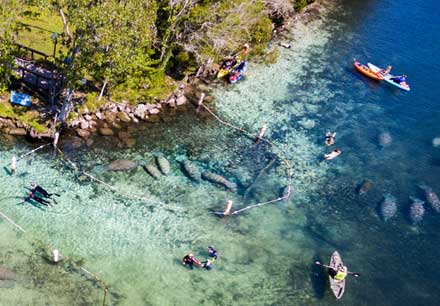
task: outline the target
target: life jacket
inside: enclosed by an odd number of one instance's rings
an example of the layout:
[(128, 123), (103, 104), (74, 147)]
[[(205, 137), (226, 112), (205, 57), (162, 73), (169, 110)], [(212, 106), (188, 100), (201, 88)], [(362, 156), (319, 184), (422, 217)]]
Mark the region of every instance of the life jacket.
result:
[(334, 279), (337, 281), (341, 281), (345, 279), (347, 275), (347, 272), (345, 271), (338, 271), (336, 275), (335, 274)]

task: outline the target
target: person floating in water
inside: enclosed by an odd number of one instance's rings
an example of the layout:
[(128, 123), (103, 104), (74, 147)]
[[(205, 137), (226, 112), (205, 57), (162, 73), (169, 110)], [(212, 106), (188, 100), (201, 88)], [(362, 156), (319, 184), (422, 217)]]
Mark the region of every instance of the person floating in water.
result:
[(325, 159), (327, 160), (331, 160), (335, 158), (341, 154), (342, 153), (340, 149), (336, 149), (334, 150), (330, 153), (324, 155)]
[(218, 257), (218, 255), (217, 250), (212, 247), (213, 246), (208, 246), (208, 256), (211, 257), (206, 260), (207, 261), (202, 262), (203, 266), (206, 270), (211, 270), (212, 268), (213, 263), (215, 262)]
[(211, 257), (215, 259), (217, 259), (218, 255), (216, 248), (215, 250), (214, 247), (210, 246), (208, 246), (208, 253), (209, 257)]
[(328, 146), (330, 146), (334, 144), (335, 140), (336, 132), (327, 132), (325, 138), (325, 144)]
[(186, 266), (190, 267), (190, 269), (193, 269), (193, 264), (195, 264), (199, 266), (203, 267), (203, 264), (191, 253), (183, 257), (182, 262), (183, 265)]
[(53, 196), (51, 195), (60, 196), (60, 194), (54, 193), (50, 193), (48, 192), (43, 188), (37, 184), (36, 183), (32, 183), (31, 186), (31, 190), (33, 193), (37, 192), (43, 196), (43, 197), (50, 198)]
[(46, 206), (50, 206), (50, 202), (36, 195), (31, 191), (28, 192), (28, 197), (25, 198), (25, 202), (26, 201), (32, 200)]
[(396, 83), (401, 84), (405, 84), (406, 82), (406, 80), (407, 76), (405, 75), (401, 75), (403, 76), (394, 76), (389, 79)]

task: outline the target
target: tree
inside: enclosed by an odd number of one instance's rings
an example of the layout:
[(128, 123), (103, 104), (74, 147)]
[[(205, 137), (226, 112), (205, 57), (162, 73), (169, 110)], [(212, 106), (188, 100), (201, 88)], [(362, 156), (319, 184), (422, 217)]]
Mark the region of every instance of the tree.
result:
[(17, 50), (13, 43), (16, 35), (17, 25), (17, 20), (23, 12), (23, 2), (16, 0), (1, 0), (0, 9), (0, 93), (6, 90), (10, 84), (12, 71)]

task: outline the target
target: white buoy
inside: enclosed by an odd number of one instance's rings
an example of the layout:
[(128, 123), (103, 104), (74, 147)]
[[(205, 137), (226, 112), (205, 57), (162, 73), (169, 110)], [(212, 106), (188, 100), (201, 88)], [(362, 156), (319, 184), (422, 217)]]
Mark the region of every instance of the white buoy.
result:
[(59, 137), (59, 132), (56, 132), (54, 135), (54, 139), (53, 144), (54, 148), (56, 148), (58, 143)]
[(258, 144), (260, 140), (261, 140), (265, 133), (267, 129), (267, 125), (265, 124), (264, 124), (258, 136), (257, 137), (256, 143)]
[(60, 259), (60, 255), (58, 250), (56, 249), (55, 248), (52, 252), (52, 259), (54, 263), (58, 263)]
[(232, 200), (228, 200), (227, 204), (225, 208), (224, 213), (225, 216), (230, 215), (231, 207), (232, 209), (233, 202)]
[(15, 154), (12, 158), (11, 165), (11, 174), (14, 175), (16, 174), (16, 162), (17, 160)]
[(199, 110), (202, 104), (205, 97), (205, 93), (201, 93), (201, 95), (198, 101), (196, 112), (199, 112)]

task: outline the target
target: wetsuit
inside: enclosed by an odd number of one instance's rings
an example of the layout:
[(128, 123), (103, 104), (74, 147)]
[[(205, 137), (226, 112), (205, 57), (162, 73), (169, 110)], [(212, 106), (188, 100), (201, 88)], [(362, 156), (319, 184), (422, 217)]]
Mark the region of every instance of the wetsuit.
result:
[(213, 249), (215, 248), (209, 247), (208, 248), (208, 254), (209, 256), (215, 258), (213, 259), (217, 259), (218, 255), (217, 250)]
[(31, 193), (27, 199), (30, 199), (35, 201), (43, 205), (48, 206), (49, 206), (50, 202), (44, 199), (39, 197), (32, 193)]
[(35, 186), (35, 187), (30, 190), (34, 193), (37, 192), (41, 194), (44, 197), (49, 198), (53, 195), (60, 196), (59, 194), (55, 193), (48, 193), (45, 189), (38, 185)]
[(201, 265), (201, 264), (194, 256), (190, 256), (188, 253), (182, 260), (182, 264), (185, 265), (189, 266), (192, 270), (193, 268), (193, 264), (195, 263), (199, 265)]

